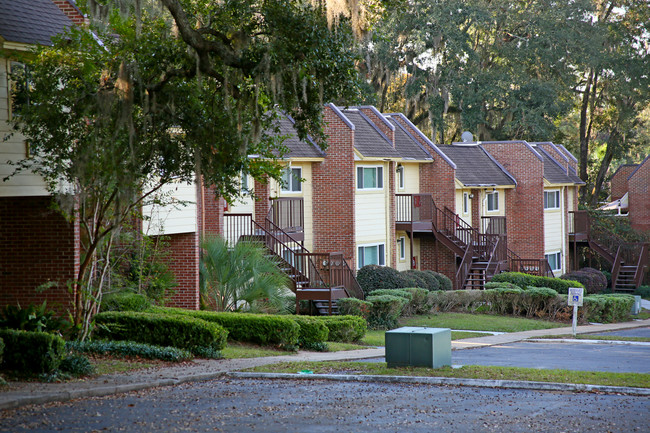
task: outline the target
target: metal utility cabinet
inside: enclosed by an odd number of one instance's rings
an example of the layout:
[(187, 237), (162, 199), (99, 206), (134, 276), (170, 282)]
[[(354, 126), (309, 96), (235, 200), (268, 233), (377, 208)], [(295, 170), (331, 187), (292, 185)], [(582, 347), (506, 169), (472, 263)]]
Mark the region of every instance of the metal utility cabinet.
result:
[(451, 365), (451, 332), (449, 328), (403, 327), (385, 332), (385, 346), (386, 360), (388, 367), (411, 366), (420, 366), (434, 368)]

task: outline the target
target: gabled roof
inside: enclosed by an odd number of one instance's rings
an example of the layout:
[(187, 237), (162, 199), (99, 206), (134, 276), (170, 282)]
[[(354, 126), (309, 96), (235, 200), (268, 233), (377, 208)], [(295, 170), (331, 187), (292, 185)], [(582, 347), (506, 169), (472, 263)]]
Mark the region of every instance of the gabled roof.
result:
[(304, 140), (300, 140), (295, 129), (295, 122), (289, 115), (280, 115), (279, 122), (280, 135), (286, 137), (283, 143), (288, 149), (288, 153), (282, 156), (285, 158), (324, 158), (325, 154), (315, 142), (309, 136)]
[(542, 156), (544, 164), (544, 177), (550, 184), (567, 184), (567, 183), (584, 185), (585, 183), (570, 170), (569, 173), (546, 151), (540, 146), (536, 146), (536, 151)]
[(425, 160), (431, 160), (433, 159), (431, 155), (401, 124), (394, 119), (389, 117), (387, 120), (390, 124), (394, 126), (395, 140), (395, 148), (402, 158), (412, 160), (416, 160), (420, 161)]
[(347, 109), (341, 110), (345, 116), (355, 126), (354, 133), (354, 148), (365, 157), (396, 158), (400, 158), (400, 154), (392, 146), (392, 144), (386, 135), (384, 135), (374, 123), (358, 109)]
[(438, 148), (450, 158), (456, 164), (456, 178), (462, 183), (467, 186), (512, 186), (516, 185), (516, 180), (502, 167), (480, 146), (476, 144), (467, 145), (463, 144), (458, 145), (438, 145)]
[(650, 155), (648, 155), (640, 164), (639, 163), (637, 168), (629, 175), (628, 180), (632, 178), (639, 169), (650, 160)]
[(61, 33), (73, 24), (60, 9), (50, 0), (0, 0), (0, 37), (6, 41), (29, 44), (51, 45), (51, 38), (55, 35)]

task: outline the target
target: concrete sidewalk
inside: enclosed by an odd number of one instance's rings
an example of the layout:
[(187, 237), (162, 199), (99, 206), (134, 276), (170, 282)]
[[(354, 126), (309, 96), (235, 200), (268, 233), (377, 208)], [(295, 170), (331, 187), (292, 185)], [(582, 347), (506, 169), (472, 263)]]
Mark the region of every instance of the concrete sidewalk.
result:
[[(317, 352), (300, 352), (290, 355), (259, 358), (216, 360), (199, 360), (175, 366), (142, 370), (124, 374), (106, 375), (94, 378), (63, 383), (12, 383), (0, 393), (0, 409), (14, 408), (30, 404), (39, 404), (85, 397), (101, 396), (162, 386), (176, 385), (181, 383), (214, 379), (226, 373), (253, 367), (289, 361), (340, 361), (384, 357), (385, 353), (383, 348), (321, 353)], [(452, 349), (459, 350), (503, 344), (520, 341), (545, 335), (559, 335), (572, 333), (571, 327), (560, 328), (494, 335), (452, 342)], [(650, 326), (650, 319), (615, 324), (579, 326), (577, 333), (591, 333)]]

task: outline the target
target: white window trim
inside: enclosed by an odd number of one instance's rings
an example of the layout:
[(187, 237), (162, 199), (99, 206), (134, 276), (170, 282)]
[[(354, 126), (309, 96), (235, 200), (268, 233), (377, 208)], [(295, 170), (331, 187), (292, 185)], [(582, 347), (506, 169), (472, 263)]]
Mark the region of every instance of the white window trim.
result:
[(397, 241), (398, 246), (399, 258), (400, 261), (405, 261), (406, 259), (406, 247), (405, 236), (400, 236)]
[[(290, 166), (285, 169), (289, 171), (290, 175), (289, 176), (289, 180), (288, 185), (284, 185), (281, 181), (280, 189), (282, 193), (295, 194), (302, 194), (302, 182), (299, 180), (302, 179), (302, 167), (294, 167)], [(293, 176), (293, 170), (298, 170), (300, 175), (296, 178), (300, 181), (299, 182), (300, 190), (295, 190), (291, 189), (292, 187), (291, 176)]]
[[(560, 250), (556, 251), (545, 254), (545, 258), (551, 267), (551, 270), (554, 272), (561, 271), (562, 269), (562, 253)], [(556, 269), (553, 268), (551, 263), (549, 260), (549, 256), (559, 256), (557, 261), (557, 265), (560, 267)]]
[(470, 206), (469, 205), (469, 193), (467, 192), (463, 192), (462, 205), (462, 211), (463, 215), (468, 215), (469, 213)]
[[(381, 242), (379, 243), (363, 244), (357, 245), (357, 269), (359, 269), (365, 265), (361, 265), (361, 259), (362, 255), (360, 250), (363, 248), (377, 247), (378, 257), (378, 266), (386, 266), (386, 248), (385, 243)], [(380, 246), (383, 246), (384, 254), (383, 252), (383, 257), (379, 255)]]
[(405, 173), (404, 166), (400, 166), (397, 170), (398, 185), (398, 189), (400, 190), (404, 190), (405, 188)]
[[(486, 192), (486, 204), (485, 202), (486, 208), (486, 212), (495, 213), (495, 212), (499, 212), (499, 191), (496, 191), (492, 192)], [(487, 198), (491, 195), (496, 196), (496, 200), (494, 202), (496, 206), (494, 209), (490, 210), (489, 207), (489, 198)]]
[[(372, 166), (358, 165), (356, 168), (356, 180), (355, 184), (357, 191), (379, 191), (383, 190), (384, 181), (383, 177), (384, 173), (384, 167), (381, 165)], [(364, 169), (362, 170), (369, 169), (375, 169), (376, 171), (381, 168), (381, 176), (377, 176), (378, 183), (381, 179), (381, 187), (377, 187), (369, 188), (365, 187), (359, 188), (359, 168)]]
[[(556, 210), (560, 210), (561, 208), (561, 195), (560, 190), (548, 190), (544, 191), (544, 210), (550, 210), (548, 211)], [(548, 199), (547, 201), (547, 196), (551, 193), (555, 195), (557, 199), (556, 202), (557, 206), (553, 207), (548, 207), (546, 206)]]

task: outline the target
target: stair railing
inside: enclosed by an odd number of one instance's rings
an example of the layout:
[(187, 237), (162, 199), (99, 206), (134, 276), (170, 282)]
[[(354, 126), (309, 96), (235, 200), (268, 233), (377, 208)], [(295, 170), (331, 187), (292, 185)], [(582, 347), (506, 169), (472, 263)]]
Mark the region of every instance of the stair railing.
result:
[(619, 275), (622, 262), (621, 257), (621, 247), (620, 245), (617, 249), (614, 260), (612, 271), (612, 290), (615, 290), (617, 285)]
[(473, 253), (474, 246), (470, 243), (466, 248), (465, 252), (456, 274), (456, 286), (459, 290), (463, 288), (467, 279), (471, 268)]
[(302, 197), (282, 197), (273, 199), (266, 218), (283, 231), (289, 233), (302, 233), (304, 230), (304, 201)]
[(644, 242), (641, 246), (641, 252), (640, 252), (634, 279), (634, 283), (636, 288), (640, 287), (642, 282), (645, 271), (645, 269), (648, 265), (648, 261), (650, 254), (650, 244)]

